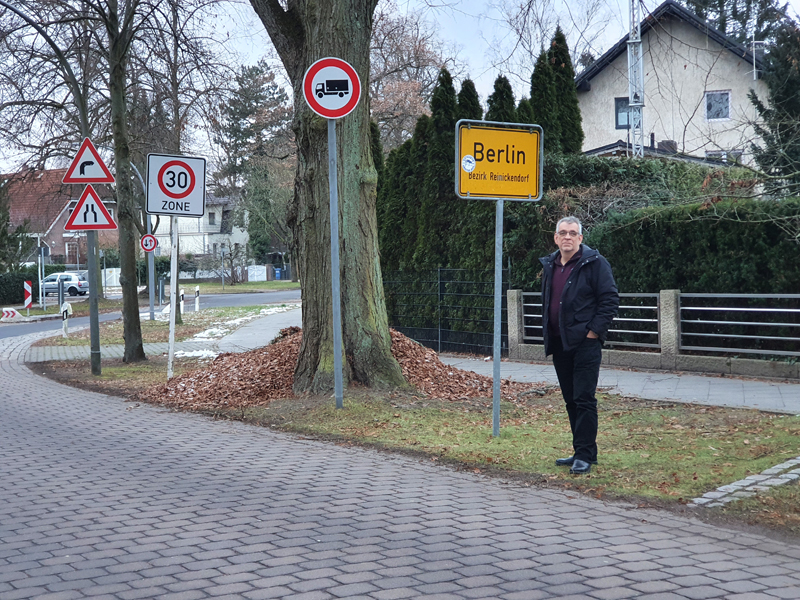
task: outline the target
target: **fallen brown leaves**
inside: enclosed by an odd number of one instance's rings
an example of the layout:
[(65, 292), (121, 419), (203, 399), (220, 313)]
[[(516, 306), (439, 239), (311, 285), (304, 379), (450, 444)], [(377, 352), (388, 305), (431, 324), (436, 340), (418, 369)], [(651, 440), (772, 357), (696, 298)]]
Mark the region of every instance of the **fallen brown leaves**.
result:
[[(265, 406), (275, 399), (291, 397), (294, 371), (303, 334), (298, 327), (282, 329), (280, 339), (273, 344), (243, 353), (228, 353), (220, 355), (207, 367), (175, 377), (167, 383), (149, 388), (138, 395), (141, 400), (173, 407), (194, 410), (214, 410)], [(409, 383), (428, 397), (447, 400), (461, 400), (492, 397), (492, 378), (454, 368), (442, 363), (434, 351), (391, 329), (392, 351)], [(515, 400), (519, 393), (535, 388), (535, 384), (524, 384), (503, 380), (501, 384), (501, 394), (504, 399)]]
[[(394, 330), (390, 330), (392, 341), (392, 353), (399, 363), (403, 373), (409, 383), (428, 396), (439, 399), (462, 400), (478, 397), (492, 397), (493, 378), (479, 375), (473, 372), (455, 368), (441, 362), (434, 350), (425, 347)], [(501, 398), (514, 401), (519, 393), (538, 387), (533, 384), (524, 384), (501, 379)]]

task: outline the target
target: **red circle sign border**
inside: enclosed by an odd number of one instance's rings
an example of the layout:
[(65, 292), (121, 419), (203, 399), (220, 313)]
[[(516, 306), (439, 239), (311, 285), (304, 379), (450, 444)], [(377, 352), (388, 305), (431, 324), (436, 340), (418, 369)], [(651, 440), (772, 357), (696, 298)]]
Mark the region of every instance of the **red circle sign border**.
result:
[[(195, 186), (196, 180), (194, 172), (189, 165), (182, 161), (176, 160), (172, 160), (164, 164), (159, 171), (157, 178), (157, 181), (160, 189), (164, 194), (173, 199), (181, 199), (191, 194)], [(189, 174), (191, 182), (186, 191), (179, 194), (172, 193), (166, 189), (162, 181), (162, 177), (166, 169), (172, 166), (179, 166), (185, 169)]]
[[(341, 59), (333, 57), (327, 57), (315, 61), (307, 70), (304, 76), (303, 83), (303, 93), (307, 104), (315, 113), (323, 117), (331, 119), (342, 118), (354, 110), (360, 100), (361, 90), (361, 84), (358, 75), (353, 67), (348, 63)], [(319, 71), (326, 67), (337, 67), (344, 71), (357, 89), (358, 93), (353, 93), (350, 100), (343, 108), (336, 110), (327, 109), (318, 103), (313, 93), (312, 86), (313, 78)]]
[[(147, 252), (154, 251), (157, 246), (157, 239), (154, 235), (150, 234), (146, 234), (141, 237), (140, 244), (143, 250)], [(152, 248), (148, 250), (145, 246), (145, 239), (152, 239), (154, 244)]]

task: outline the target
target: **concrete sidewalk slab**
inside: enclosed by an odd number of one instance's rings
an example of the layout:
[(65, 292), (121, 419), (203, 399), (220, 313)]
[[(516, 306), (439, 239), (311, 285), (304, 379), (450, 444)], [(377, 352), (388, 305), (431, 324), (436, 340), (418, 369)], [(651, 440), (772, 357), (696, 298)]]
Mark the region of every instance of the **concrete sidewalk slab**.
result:
[[(602, 388), (609, 388), (611, 393), (633, 396), (654, 400), (666, 400), (707, 405), (740, 408), (749, 408), (791, 414), (800, 414), (800, 383), (791, 383), (778, 381), (742, 379), (733, 377), (707, 376), (692, 374), (626, 370), (601, 367), (598, 386)], [(544, 382), (557, 385), (557, 378), (552, 364), (530, 363), (515, 361), (501, 361), (501, 377), (524, 382)], [(492, 362), (443, 354), (442, 361), (458, 368), (469, 370), (492, 377)]]

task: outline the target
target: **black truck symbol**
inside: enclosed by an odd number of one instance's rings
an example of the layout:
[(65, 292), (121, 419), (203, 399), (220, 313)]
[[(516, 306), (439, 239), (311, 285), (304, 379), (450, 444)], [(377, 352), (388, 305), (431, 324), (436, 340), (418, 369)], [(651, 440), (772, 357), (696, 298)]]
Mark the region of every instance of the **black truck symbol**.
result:
[(343, 80), (327, 80), (323, 83), (321, 82), (316, 84), (315, 93), (319, 99), (326, 95), (338, 95), (339, 97), (343, 97), (347, 94), (349, 94), (349, 80), (345, 79)]

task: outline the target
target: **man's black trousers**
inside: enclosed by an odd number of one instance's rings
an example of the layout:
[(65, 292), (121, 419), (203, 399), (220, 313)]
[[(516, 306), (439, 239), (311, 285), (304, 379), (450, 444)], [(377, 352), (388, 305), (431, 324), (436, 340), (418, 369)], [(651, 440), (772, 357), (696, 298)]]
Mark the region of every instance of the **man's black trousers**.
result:
[(592, 463), (597, 462), (597, 448), (596, 441), (598, 426), (597, 401), (595, 396), (601, 361), (602, 344), (599, 339), (586, 338), (575, 349), (565, 352), (560, 339), (555, 339), (553, 346), (553, 362), (565, 402), (573, 438), (574, 458)]

